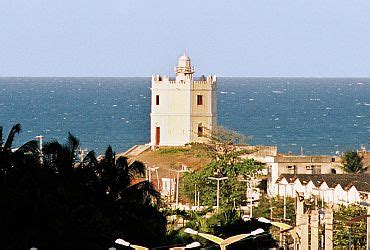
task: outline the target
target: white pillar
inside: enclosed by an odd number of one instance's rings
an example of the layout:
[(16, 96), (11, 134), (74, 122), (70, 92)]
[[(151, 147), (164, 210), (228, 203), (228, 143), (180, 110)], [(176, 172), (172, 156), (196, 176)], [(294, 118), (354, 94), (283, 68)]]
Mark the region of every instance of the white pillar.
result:
[(311, 211), (311, 224), (310, 222), (311, 230), (311, 250), (318, 250), (319, 248), (319, 214), (317, 210), (316, 209)]
[(217, 206), (216, 204), (217, 208), (217, 212), (219, 212), (219, 182), (221, 181), (217, 180)]
[(331, 208), (329, 208), (325, 210), (325, 216), (324, 218), (325, 222), (325, 250), (332, 250), (333, 248), (333, 212)]
[(176, 208), (178, 208), (178, 202), (179, 196), (178, 198), (179, 186), (179, 172), (177, 172), (177, 176), (176, 187)]
[(301, 250), (308, 250), (309, 248), (309, 239), (308, 234), (309, 236), (309, 229), (308, 231), (309, 225), (309, 215), (307, 214), (302, 214), (301, 217), (301, 221), (302, 223), (300, 227), (301, 227)]
[[(367, 248), (365, 249), (370, 249), (370, 217), (367, 217), (367, 221), (366, 219), (367, 223)], [(367, 215), (370, 216), (370, 207), (368, 203), (367, 209)], [(370, 194), (368, 198), (368, 202), (369, 204), (370, 202)]]

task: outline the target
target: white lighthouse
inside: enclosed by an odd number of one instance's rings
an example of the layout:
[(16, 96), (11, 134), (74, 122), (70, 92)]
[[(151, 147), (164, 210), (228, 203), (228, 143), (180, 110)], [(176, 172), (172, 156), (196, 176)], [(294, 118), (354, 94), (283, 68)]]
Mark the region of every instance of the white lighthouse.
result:
[(216, 126), (217, 120), (216, 85), (216, 76), (203, 76), (198, 80), (193, 80), (194, 69), (191, 65), (190, 59), (185, 53), (178, 59), (178, 64), (175, 68), (176, 79), (171, 79), (166, 76), (162, 77), (158, 75), (152, 76), (152, 84), (151, 91), (152, 95), (151, 102), (151, 145), (156, 146), (181, 146), (191, 142), (204, 142), (207, 140), (206, 133)]

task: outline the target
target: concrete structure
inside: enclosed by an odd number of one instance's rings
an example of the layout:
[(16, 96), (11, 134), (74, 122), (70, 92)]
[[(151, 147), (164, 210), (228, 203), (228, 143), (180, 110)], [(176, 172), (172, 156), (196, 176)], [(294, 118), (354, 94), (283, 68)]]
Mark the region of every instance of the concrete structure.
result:
[(152, 85), (151, 90), (152, 94), (151, 105), (151, 146), (182, 146), (191, 142), (204, 142), (207, 140), (205, 136), (207, 132), (216, 126), (217, 120), (216, 91), (216, 76), (203, 76), (198, 80), (193, 80), (194, 67), (191, 66), (190, 58), (184, 54), (179, 58), (177, 67), (175, 67), (176, 79), (171, 79), (166, 76), (152, 76)]
[(330, 208), (326, 208), (328, 209), (325, 209), (324, 219), (325, 227), (324, 226), (325, 234), (325, 238), (324, 243), (325, 241), (324, 248), (326, 250), (332, 250), (333, 248), (333, 210)]
[(319, 215), (318, 210), (312, 210), (311, 213), (310, 223), (311, 233), (311, 248), (312, 250), (316, 250), (319, 249)]

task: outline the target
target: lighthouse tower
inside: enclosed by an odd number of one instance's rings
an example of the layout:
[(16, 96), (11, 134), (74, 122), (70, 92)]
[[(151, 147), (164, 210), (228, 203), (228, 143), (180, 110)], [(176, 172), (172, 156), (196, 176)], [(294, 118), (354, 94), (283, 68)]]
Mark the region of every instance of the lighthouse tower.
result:
[(211, 130), (217, 124), (216, 81), (216, 76), (209, 76), (194, 80), (193, 76), (195, 68), (191, 66), (190, 58), (185, 53), (178, 59), (178, 64), (174, 69), (176, 76), (175, 80), (165, 76), (158, 75), (152, 76), (152, 84), (151, 91), (152, 95), (151, 102), (151, 145), (156, 146), (181, 146), (191, 142), (203, 142), (207, 141), (207, 132)]

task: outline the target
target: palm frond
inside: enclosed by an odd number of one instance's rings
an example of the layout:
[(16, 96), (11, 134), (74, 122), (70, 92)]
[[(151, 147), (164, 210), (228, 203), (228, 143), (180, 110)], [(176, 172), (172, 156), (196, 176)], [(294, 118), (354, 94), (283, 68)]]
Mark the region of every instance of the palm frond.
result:
[(140, 182), (132, 185), (128, 187), (120, 193), (120, 195), (123, 200), (134, 201), (141, 203), (148, 204), (152, 203), (153, 204), (157, 206), (161, 205), (160, 204), (160, 192), (156, 191), (152, 184), (148, 181), (142, 181)]
[(21, 130), (21, 126), (18, 122), (18, 124), (14, 125), (9, 133), (9, 134), (6, 141), (4, 146), (4, 150), (10, 151), (15, 137), (15, 134), (19, 134)]
[(69, 151), (73, 156), (74, 158), (74, 154), (78, 148), (80, 144), (79, 140), (69, 132), (68, 134), (67, 143), (66, 145)]
[(61, 152), (62, 150), (62, 146), (58, 141), (54, 140), (55, 141), (46, 142), (43, 146), (43, 153), (46, 154), (57, 154)]
[(86, 164), (92, 165), (96, 165), (98, 162), (97, 158), (96, 157), (96, 153), (92, 150), (93, 151), (89, 151), (85, 157), (83, 158), (83, 162)]
[(136, 161), (132, 162), (129, 166), (129, 167), (131, 170), (132, 171), (136, 174), (144, 175), (145, 173), (145, 167), (144, 163), (143, 163), (139, 161)]
[(38, 142), (35, 140), (31, 140), (33, 141), (29, 141), (21, 146), (17, 151), (22, 153), (25, 154), (30, 154), (34, 156), (35, 158), (38, 157), (39, 157), (39, 151)]
[(0, 151), (2, 149), (3, 143), (3, 128), (4, 127), (0, 126)]
[(104, 158), (105, 162), (109, 165), (113, 165), (115, 161), (115, 154), (111, 146), (109, 145), (107, 149), (106, 150)]

